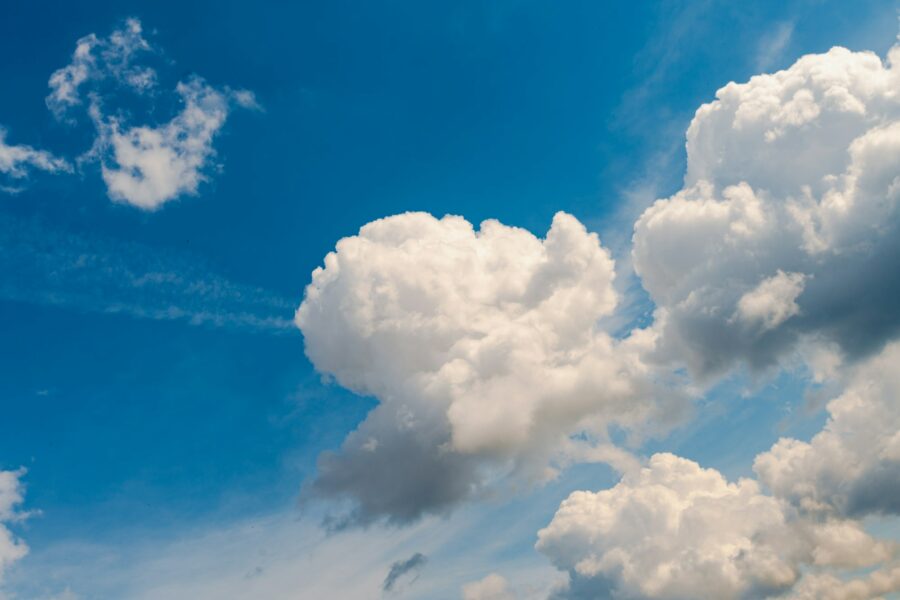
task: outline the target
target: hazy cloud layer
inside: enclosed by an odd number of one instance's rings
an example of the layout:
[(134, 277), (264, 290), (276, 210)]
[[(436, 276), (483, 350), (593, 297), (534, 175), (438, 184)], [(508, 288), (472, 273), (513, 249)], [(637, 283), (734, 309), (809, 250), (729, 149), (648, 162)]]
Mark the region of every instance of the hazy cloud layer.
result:
[(18, 219), (0, 215), (0, 269), (5, 275), (0, 281), (0, 298), (85, 311), (122, 314), (138, 318), (184, 321), (191, 324), (272, 333), (290, 333), (294, 331), (290, 319), (292, 301), (259, 288), (233, 282), (183, 257), (136, 243), (77, 234), (50, 228), (35, 220)]
[(326, 497), (349, 497), (358, 508), (355, 518), (364, 521), (383, 516), (401, 522), (448, 508), (510, 475), (537, 482), (553, 475), (553, 462), (588, 458), (616, 461), (614, 453), (597, 450), (611, 424), (638, 435), (649, 420), (662, 427), (677, 420), (685, 409), (681, 396), (665, 387), (640, 357), (654, 341), (642, 331), (619, 341), (594, 326), (615, 309), (614, 264), (595, 236), (569, 215), (558, 213), (545, 239), (489, 220), (478, 231), (460, 217), (435, 218), (423, 213), (410, 213), (368, 223), (357, 236), (342, 239), (315, 274), (295, 318), (306, 339), (306, 352), (316, 368), (349, 389), (378, 398), (380, 404), (345, 442), (340, 452), (323, 456), (313, 489)]

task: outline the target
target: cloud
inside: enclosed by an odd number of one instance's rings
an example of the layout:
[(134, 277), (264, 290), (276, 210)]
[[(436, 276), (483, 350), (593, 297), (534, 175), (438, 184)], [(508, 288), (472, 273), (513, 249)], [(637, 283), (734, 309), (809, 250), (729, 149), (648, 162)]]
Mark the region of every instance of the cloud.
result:
[(52, 173), (71, 172), (72, 168), (70, 164), (63, 159), (55, 157), (47, 151), (39, 150), (27, 145), (10, 145), (6, 143), (7, 130), (0, 126), (0, 173), (14, 180), (20, 180), (26, 178), (31, 170), (35, 169)]
[(51, 228), (36, 220), (21, 219), (0, 215), (0, 269), (5, 275), (0, 282), (0, 299), (55, 306), (81, 311), (128, 315), (136, 318), (183, 321), (193, 325), (275, 334), (288, 334), (295, 331), (289, 318), (294, 304), (291, 300), (263, 289), (238, 283), (217, 275), (195, 261), (173, 253), (135, 243), (78, 234)]
[(325, 498), (348, 498), (356, 504), (355, 520), (364, 522), (381, 517), (404, 523), (429, 512), (443, 512), (509, 478), (532, 483), (554, 476), (553, 463), (589, 454), (606, 440), (610, 424), (640, 437), (648, 420), (662, 428), (677, 421), (685, 410), (685, 400), (642, 362), (641, 353), (653, 342), (640, 332), (618, 341), (596, 327), (598, 320), (612, 313), (616, 305), (613, 261), (598, 239), (571, 215), (557, 214), (545, 239), (495, 221), (485, 221), (478, 230), (460, 217), (435, 218), (424, 213), (408, 213), (368, 223), (357, 236), (342, 239), (315, 272), (295, 319), (305, 337), (306, 353), (317, 369), (357, 393), (375, 396), (381, 402), (336, 453), (323, 455), (312, 491)]
[(196, 194), (200, 183), (206, 179), (204, 170), (215, 153), (212, 145), (214, 138), (224, 124), (229, 111), (228, 97), (196, 77), (185, 83), (179, 83), (176, 89), (184, 106), (179, 114), (167, 123), (157, 127), (146, 126), (124, 127), (118, 118), (104, 119), (96, 105), (93, 110), (99, 133), (94, 151), (101, 159), (102, 175), (111, 198), (147, 210), (155, 210), (166, 202), (184, 194)]
[(143, 37), (142, 25), (139, 20), (132, 18), (125, 21), (122, 27), (115, 30), (106, 38), (101, 38), (92, 33), (78, 40), (70, 64), (54, 72), (48, 82), (51, 92), (46, 98), (46, 104), (57, 118), (62, 119), (70, 109), (83, 103), (82, 86), (89, 82), (94, 84), (110, 79), (121, 85), (125, 85), (138, 92), (149, 90), (156, 84), (156, 74), (153, 69), (133, 64), (136, 56), (152, 51), (150, 45)]
[(692, 461), (669, 454), (655, 454), (644, 469), (626, 474), (614, 488), (598, 492), (576, 491), (563, 502), (549, 526), (538, 533), (537, 547), (560, 569), (570, 572), (571, 583), (568, 592), (560, 592), (559, 598), (618, 597), (640, 599), (688, 599), (707, 596), (714, 589), (718, 598), (756, 598), (776, 595), (791, 588), (801, 577), (801, 566), (857, 568), (879, 563), (892, 555), (890, 545), (874, 541), (856, 522), (841, 520), (810, 521), (800, 518), (779, 499), (763, 494), (756, 482), (745, 478), (731, 484), (714, 469), (704, 469)]
[[(53, 73), (49, 81), (51, 92), (46, 101), (48, 107), (58, 118), (78, 122), (71, 110), (83, 106), (98, 132), (91, 149), (78, 159), (79, 166), (99, 161), (109, 198), (146, 210), (155, 210), (167, 202), (184, 195), (196, 195), (200, 184), (208, 179), (216, 154), (213, 143), (233, 107), (262, 110), (255, 96), (250, 90), (213, 87), (197, 75), (178, 83), (173, 93), (158, 90), (158, 77), (155, 70), (140, 63), (139, 59), (156, 52), (144, 38), (141, 21), (131, 18), (104, 39), (93, 33), (78, 40), (71, 63)], [(183, 106), (180, 112), (164, 123), (133, 125), (133, 110), (121, 111), (119, 95), (124, 88), (140, 94), (152, 92), (149, 96), (154, 102), (173, 94)]]
[(493, 573), (480, 580), (463, 585), (462, 596), (463, 600), (515, 600), (516, 596), (512, 592), (506, 579), (498, 574)]
[(876, 513), (900, 515), (900, 389), (900, 374), (896, 371), (900, 360), (900, 343), (894, 341), (878, 355), (851, 370), (848, 383), (842, 393), (828, 404), (829, 419), (823, 430), (807, 442), (787, 438), (779, 440), (769, 451), (757, 457), (753, 467), (760, 479), (778, 496), (789, 500), (801, 509), (814, 514), (861, 516)]
[(25, 471), (20, 469), (16, 471), (0, 471), (0, 584), (2, 584), (4, 573), (11, 565), (24, 557), (29, 552), (26, 544), (20, 540), (9, 530), (8, 525), (23, 519), (26, 515), (18, 511), (24, 499), (24, 491), (21, 481)]
[(401, 561), (397, 561), (392, 564), (387, 575), (383, 581), (382, 588), (383, 592), (390, 592), (394, 590), (396, 585), (401, 579), (408, 575), (414, 580), (418, 577), (418, 573), (427, 561), (427, 557), (421, 553), (417, 552), (408, 559)]
[(716, 100), (699, 108), (687, 132), (688, 161), (684, 189), (648, 208), (635, 224), (633, 254), (635, 267), (657, 308), (655, 328), (660, 332), (659, 360), (688, 364), (694, 374), (710, 376), (743, 362), (756, 369), (774, 365), (804, 337), (835, 343), (851, 360), (875, 351), (900, 330), (900, 315), (893, 302), (900, 288), (900, 215), (897, 210), (900, 199), (900, 99), (895, 92), (900, 86), (900, 47), (893, 48), (885, 62), (872, 53), (835, 48), (824, 54), (804, 56), (786, 70), (752, 77), (746, 84), (730, 83), (718, 91)]

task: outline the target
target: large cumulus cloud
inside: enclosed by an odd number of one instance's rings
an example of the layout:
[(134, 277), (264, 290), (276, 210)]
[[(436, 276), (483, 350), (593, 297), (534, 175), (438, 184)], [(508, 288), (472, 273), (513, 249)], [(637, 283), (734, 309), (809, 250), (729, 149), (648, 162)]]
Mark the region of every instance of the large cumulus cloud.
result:
[(636, 269), (657, 307), (657, 326), (662, 333), (660, 357), (686, 362), (696, 374), (720, 373), (741, 360), (757, 368), (774, 364), (804, 336), (832, 340), (851, 358), (871, 353), (897, 332), (900, 319), (894, 300), (900, 290), (900, 216), (897, 211), (900, 187), (900, 47), (893, 48), (884, 62), (873, 53), (834, 48), (826, 54), (805, 56), (784, 71), (754, 77), (745, 84), (730, 83), (718, 91), (716, 100), (699, 108), (687, 132), (688, 167), (683, 190), (649, 208), (635, 224), (633, 255)]
[(759, 598), (778, 594), (794, 585), (801, 576), (801, 566), (858, 568), (881, 562), (891, 555), (890, 546), (875, 541), (853, 521), (839, 520), (814, 521), (802, 519), (789, 505), (763, 493), (756, 482), (747, 478), (731, 484), (718, 472), (670, 454), (656, 454), (644, 468), (629, 473), (612, 489), (596, 492), (578, 491), (564, 501), (548, 527), (539, 532), (537, 548), (549, 557), (557, 567), (570, 573), (571, 585), (559, 597), (572, 598), (690, 599), (710, 596), (713, 590), (716, 598)]
[(424, 213), (409, 213), (369, 223), (355, 236), (343, 239), (315, 273), (295, 318), (305, 337), (307, 354), (315, 366), (351, 390), (376, 397), (381, 403), (346, 441), (339, 453), (323, 455), (314, 489), (327, 496), (344, 496), (355, 502), (362, 520), (382, 516), (401, 521), (446, 508), (512, 473), (533, 481), (552, 476), (551, 461), (601, 452), (607, 426), (612, 424), (638, 435), (649, 420), (663, 424), (674, 422), (684, 405), (640, 358), (654, 341), (643, 331), (620, 341), (597, 329), (597, 321), (615, 310), (614, 263), (596, 236), (570, 215), (557, 214), (545, 239), (495, 221), (485, 221), (478, 230), (460, 217), (435, 218)]

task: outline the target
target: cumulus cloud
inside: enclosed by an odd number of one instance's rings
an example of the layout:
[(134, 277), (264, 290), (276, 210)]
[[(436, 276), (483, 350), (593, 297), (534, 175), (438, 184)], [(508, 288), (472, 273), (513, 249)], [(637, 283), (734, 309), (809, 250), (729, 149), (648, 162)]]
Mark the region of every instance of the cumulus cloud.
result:
[(6, 142), (7, 130), (0, 126), (0, 173), (11, 179), (18, 180), (26, 178), (31, 170), (35, 169), (51, 173), (68, 172), (72, 170), (71, 165), (63, 159), (55, 157), (47, 151), (39, 150), (27, 145), (11, 145)]
[(804, 336), (835, 342), (851, 359), (873, 352), (898, 331), (900, 316), (893, 303), (900, 288), (900, 218), (897, 207), (900, 196), (900, 68), (900, 47), (893, 48), (884, 62), (873, 53), (835, 48), (824, 54), (805, 56), (784, 71), (752, 77), (746, 84), (731, 83), (718, 91), (716, 100), (699, 108), (687, 132), (688, 165), (684, 189), (647, 209), (635, 225), (633, 255), (635, 267), (658, 309), (656, 327), (661, 333), (659, 358), (684, 362), (697, 374), (707, 375), (723, 371), (741, 361), (757, 369), (774, 364)]
[(177, 84), (173, 93), (181, 102), (181, 111), (164, 123), (133, 125), (132, 111), (120, 111), (118, 93), (124, 88), (138, 93), (151, 92), (154, 100), (169, 94), (158, 90), (158, 73), (138, 60), (155, 51), (143, 36), (143, 27), (138, 19), (129, 19), (105, 39), (92, 33), (78, 41), (71, 63), (53, 73), (49, 82), (51, 92), (46, 99), (47, 105), (57, 117), (77, 121), (71, 114), (74, 108), (84, 105), (98, 133), (91, 150), (79, 157), (79, 165), (98, 161), (111, 199), (146, 210), (153, 210), (180, 196), (196, 194), (201, 183), (207, 180), (216, 154), (213, 143), (233, 107), (261, 110), (252, 91), (226, 87), (218, 88), (195, 76)]
[(185, 83), (179, 83), (176, 89), (183, 104), (181, 112), (168, 122), (158, 127), (144, 126), (124, 127), (117, 117), (104, 120), (97, 107), (93, 110), (99, 133), (98, 145), (94, 150), (101, 156), (103, 177), (111, 198), (147, 210), (152, 210), (183, 194), (196, 194), (199, 184), (205, 180), (204, 169), (215, 154), (212, 141), (225, 122), (229, 109), (227, 97), (200, 79), (195, 78)]
[(900, 392), (900, 374), (896, 371), (900, 360), (900, 343), (892, 342), (879, 354), (854, 369), (843, 392), (828, 404), (829, 419), (823, 430), (807, 442), (791, 439), (781, 439), (767, 452), (757, 457), (754, 467), (760, 478), (776, 495), (788, 499), (803, 510), (814, 513), (860, 516), (873, 513), (900, 514)]
[(516, 597), (510, 588), (507, 580), (499, 574), (492, 573), (481, 580), (469, 583), (463, 586), (462, 593), (463, 600), (515, 600)]
[(4, 572), (14, 563), (24, 557), (28, 551), (28, 547), (11, 532), (6, 525), (20, 520), (25, 516), (18, 510), (24, 498), (24, 493), (21, 478), (24, 474), (24, 469), (15, 471), (0, 471), (0, 584), (2, 581)]
[(564, 501), (548, 527), (539, 532), (537, 547), (559, 568), (570, 573), (571, 582), (568, 592), (559, 593), (562, 598), (589, 598), (602, 597), (688, 599), (706, 597), (714, 589), (718, 598), (758, 598), (788, 590), (800, 579), (802, 565), (855, 568), (875, 564), (891, 556), (891, 547), (872, 539), (855, 522), (843, 520), (808, 521), (798, 517), (788, 504), (762, 493), (757, 483), (747, 478), (731, 484), (714, 469), (704, 469), (692, 461), (669, 454), (655, 454), (644, 469), (626, 474), (614, 488), (598, 492), (577, 491)]
[(151, 52), (151, 46), (143, 37), (143, 30), (140, 21), (132, 18), (125, 21), (122, 27), (115, 30), (106, 38), (101, 38), (92, 33), (78, 40), (70, 64), (54, 72), (48, 82), (51, 92), (46, 98), (46, 104), (57, 118), (63, 118), (70, 109), (83, 103), (82, 86), (89, 82), (96, 83), (111, 79), (138, 92), (146, 91), (154, 86), (156, 81), (156, 72), (151, 68), (134, 64), (135, 57), (142, 53)]
[(361, 521), (382, 517), (401, 522), (446, 509), (510, 475), (535, 482), (553, 476), (552, 462), (576, 455), (588, 456), (612, 424), (638, 436), (648, 419), (662, 426), (677, 421), (684, 409), (682, 398), (642, 362), (641, 355), (654, 342), (643, 331), (618, 341), (596, 327), (599, 319), (612, 313), (616, 305), (613, 261), (596, 236), (570, 215), (558, 213), (545, 239), (495, 221), (485, 221), (478, 230), (460, 217), (437, 219), (424, 213), (409, 213), (369, 223), (356, 236), (342, 239), (315, 272), (295, 321), (305, 335), (306, 353), (317, 369), (351, 390), (376, 397), (381, 403), (346, 440), (340, 452), (322, 456), (313, 490), (327, 497), (346, 497), (356, 503)]

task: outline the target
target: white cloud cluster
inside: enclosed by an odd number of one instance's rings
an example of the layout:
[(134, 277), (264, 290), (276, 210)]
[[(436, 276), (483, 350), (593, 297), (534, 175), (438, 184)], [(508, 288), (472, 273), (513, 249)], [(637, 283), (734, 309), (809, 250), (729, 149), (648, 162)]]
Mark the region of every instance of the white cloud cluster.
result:
[(55, 157), (47, 151), (39, 150), (27, 145), (10, 145), (6, 143), (7, 131), (0, 126), (0, 173), (14, 179), (24, 179), (32, 168), (52, 173), (72, 171), (71, 165), (63, 159)]
[(18, 509), (23, 501), (23, 488), (20, 480), (24, 473), (23, 469), (15, 471), (0, 471), (0, 582), (2, 582), (4, 571), (27, 554), (29, 548), (8, 529), (7, 524), (20, 520), (23, 516)]
[(185, 83), (179, 83), (176, 89), (184, 105), (180, 113), (167, 123), (157, 127), (143, 126), (123, 127), (117, 117), (106, 120), (95, 110), (98, 129), (100, 133), (98, 141), (101, 154), (109, 156), (109, 161), (103, 160), (102, 175), (111, 198), (147, 210), (156, 209), (164, 203), (183, 194), (196, 194), (199, 184), (205, 180), (204, 168), (215, 153), (212, 143), (214, 138), (225, 122), (229, 109), (228, 97), (199, 79), (193, 79)]
[(141, 93), (151, 91), (158, 96), (156, 70), (139, 63), (138, 59), (155, 51), (143, 36), (143, 27), (138, 19), (130, 19), (104, 39), (92, 34), (79, 40), (70, 64), (54, 72), (49, 81), (50, 93), (46, 98), (47, 106), (59, 118), (75, 119), (69, 116), (73, 108), (87, 104), (87, 110), (97, 130), (97, 137), (91, 150), (80, 158), (79, 163), (99, 161), (110, 198), (146, 210), (153, 210), (180, 196), (197, 194), (199, 184), (206, 180), (215, 152), (213, 143), (233, 106), (252, 109), (260, 108), (253, 93), (247, 90), (217, 89), (197, 76), (178, 83), (175, 90), (183, 105), (181, 111), (167, 122), (155, 125), (130, 125), (130, 113), (110, 112), (110, 105), (114, 110), (118, 102), (111, 101), (123, 87)]
[(591, 451), (568, 437), (579, 432), (602, 441), (610, 424), (636, 432), (648, 421), (671, 424), (683, 410), (681, 397), (665, 388), (640, 357), (653, 342), (642, 332), (618, 341), (596, 327), (598, 320), (615, 310), (614, 263), (596, 236), (570, 215), (558, 213), (545, 239), (495, 221), (485, 221), (477, 231), (462, 218), (409, 213), (369, 223), (355, 236), (343, 239), (315, 273), (295, 320), (305, 336), (307, 354), (315, 366), (349, 389), (378, 398), (380, 404), (346, 441), (340, 453), (322, 457), (316, 488), (326, 495), (347, 496), (359, 502), (363, 517), (383, 516), (403, 520), (444, 508), (483, 489), (486, 484), (511, 469), (531, 480), (549, 477), (548, 462), (567, 452)]
[(156, 84), (156, 73), (152, 68), (134, 64), (134, 58), (141, 53), (151, 51), (150, 45), (143, 37), (142, 25), (138, 19), (127, 19), (122, 28), (114, 30), (112, 34), (106, 38), (100, 38), (93, 33), (78, 40), (70, 64), (54, 72), (49, 79), (50, 94), (46, 97), (46, 104), (57, 118), (63, 118), (70, 109), (83, 103), (81, 87), (86, 83), (91, 82), (98, 83), (110, 78), (119, 84), (126, 85), (138, 92), (146, 91)]
[(787, 590), (800, 578), (801, 565), (859, 567), (876, 564), (892, 555), (890, 547), (874, 540), (854, 522), (842, 520), (811, 521), (798, 518), (788, 505), (761, 492), (757, 483), (746, 478), (730, 484), (718, 472), (670, 454), (656, 454), (645, 468), (626, 474), (614, 488), (597, 493), (577, 491), (564, 501), (549, 526), (539, 532), (537, 548), (549, 557), (557, 567), (570, 572), (572, 597), (604, 597), (690, 599), (708, 596), (713, 589), (717, 598), (761, 598)]
[(900, 287), (900, 215), (897, 210), (900, 199), (900, 47), (893, 48), (885, 63), (874, 54), (835, 48), (825, 54), (804, 56), (788, 69), (769, 75), (760, 75), (743, 84), (731, 83), (718, 91), (716, 100), (699, 108), (687, 133), (688, 168), (683, 191), (650, 207), (635, 224), (633, 255), (637, 272), (656, 305), (661, 358), (686, 362), (695, 374), (720, 373), (740, 360), (758, 368), (773, 364), (803, 336), (823, 337), (837, 343), (843, 351), (853, 357), (871, 352), (900, 329), (900, 314), (893, 302)]
[(823, 430), (808, 443), (793, 439), (781, 439), (767, 452), (757, 457), (754, 468), (760, 479), (778, 496), (788, 499), (803, 510), (815, 514), (862, 516), (870, 513), (900, 514), (900, 374), (896, 368), (900, 363), (900, 343), (894, 341), (878, 355), (853, 369), (849, 383), (842, 393), (827, 406), (830, 417)]

